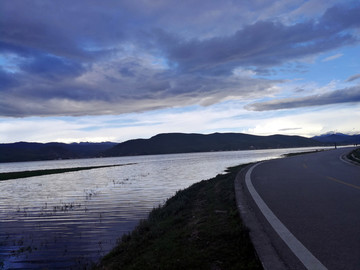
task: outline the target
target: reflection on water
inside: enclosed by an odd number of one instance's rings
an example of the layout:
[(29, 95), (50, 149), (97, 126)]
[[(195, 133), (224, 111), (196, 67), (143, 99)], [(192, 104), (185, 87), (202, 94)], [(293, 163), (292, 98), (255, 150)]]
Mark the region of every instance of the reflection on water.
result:
[(132, 230), (141, 218), (145, 218), (150, 210), (174, 194), (177, 190), (185, 188), (198, 181), (210, 178), (224, 171), (227, 167), (260, 160), (278, 157), (283, 153), (304, 151), (302, 149), (283, 149), (279, 150), (262, 150), (147, 156), (94, 159), (30, 162), (0, 164), (0, 172), (103, 165), (135, 163), (131, 165), (25, 178), (0, 182), (0, 269), (48, 268), (55, 269), (83, 268), (85, 265), (89, 266), (111, 250), (121, 235)]

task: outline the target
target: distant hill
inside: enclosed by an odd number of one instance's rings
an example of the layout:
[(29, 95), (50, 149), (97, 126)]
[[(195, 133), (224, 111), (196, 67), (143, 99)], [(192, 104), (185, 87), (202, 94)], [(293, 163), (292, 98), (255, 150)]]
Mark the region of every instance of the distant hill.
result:
[(159, 154), (182, 153), (200, 152), (221, 151), (260, 149), (283, 148), (318, 146), (322, 144), (317, 141), (299, 136), (276, 135), (268, 136), (260, 136), (238, 133), (216, 133), (207, 135), (197, 134), (171, 133), (166, 134), (160, 134), (148, 139), (142, 139), (130, 140), (119, 144), (103, 152), (101, 156), (120, 156), (143, 155)]
[(99, 143), (73, 143), (69, 144), (61, 143), (45, 143), (47, 144), (40, 143), (18, 142), (19, 143), (4, 144), (0, 144), (0, 162), (36, 161), (43, 160), (68, 159), (85, 158), (89, 158), (97, 156), (102, 152), (116, 145), (116, 143), (109, 142)]
[(340, 145), (340, 144), (344, 145), (351, 144), (360, 144), (360, 134), (354, 135), (350, 135), (339, 133), (333, 133), (331, 134), (325, 134), (318, 136), (313, 137), (312, 139), (318, 141), (322, 143), (327, 143), (332, 144), (336, 143)]
[[(0, 162), (35, 161), (45, 160), (70, 159), (100, 157), (130, 156), (137, 155), (147, 155), (181, 153), (245, 150), (256, 149), (268, 149), (317, 146), (329, 144), (333, 144), (334, 134), (328, 136), (319, 136), (311, 139), (298, 136), (275, 135), (267, 136), (258, 136), (240, 133), (215, 133), (206, 135), (200, 134), (168, 133), (157, 135), (148, 139), (136, 139), (127, 141), (119, 144), (110, 142), (98, 143), (73, 143), (69, 144), (61, 143), (36, 143), (22, 142), (7, 144), (0, 144)], [(336, 138), (343, 138), (342, 142), (349, 142), (349, 138), (357, 138), (359, 137), (341, 134), (341, 136), (338, 133)]]

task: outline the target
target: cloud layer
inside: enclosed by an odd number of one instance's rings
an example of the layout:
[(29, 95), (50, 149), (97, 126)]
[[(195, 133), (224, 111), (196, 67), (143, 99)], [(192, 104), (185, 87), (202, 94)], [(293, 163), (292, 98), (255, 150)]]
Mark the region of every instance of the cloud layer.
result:
[(273, 100), (266, 102), (253, 103), (247, 106), (248, 110), (261, 111), (275, 110), (286, 109), (291, 109), (303, 107), (319, 106), (333, 104), (349, 103), (353, 103), (360, 102), (360, 85), (355, 87), (341, 89), (317, 95), (312, 95), (303, 97), (295, 98), (289, 98)]
[[(197, 104), (205, 106), (233, 98), (247, 100), (270, 95), (276, 92), (276, 87), (282, 80), (272, 80), (259, 77), (265, 72), (287, 63), (297, 61), (349, 45), (359, 44), (360, 5), (353, 2), (338, 4), (334, 1), (313, 1), (312, 8), (307, 1), (249, 1), (237, 5), (230, 1), (224, 1), (220, 8), (217, 1), (200, 1), (195, 3), (187, 1), (100, 1), (63, 1), (59, 4), (51, 1), (34, 1), (13, 0), (1, 2), (0, 31), (0, 115), (13, 117), (40, 116), (118, 114)], [(321, 97), (313, 97), (253, 104), (251, 108), (257, 110), (294, 106), (331, 104), (339, 102), (358, 102), (359, 88), (350, 88), (325, 94)], [(335, 6), (325, 6), (332, 2)], [(346, 97), (339, 97), (345, 93)]]

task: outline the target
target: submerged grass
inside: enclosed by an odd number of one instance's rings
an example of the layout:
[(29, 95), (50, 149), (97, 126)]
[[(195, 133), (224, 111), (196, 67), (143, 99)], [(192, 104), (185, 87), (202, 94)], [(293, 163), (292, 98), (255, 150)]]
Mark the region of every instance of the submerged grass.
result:
[(262, 269), (249, 237), (247, 228), (242, 224), (235, 202), (234, 183), (235, 176), (242, 166), (228, 168), (227, 173), (208, 180), (199, 182), (184, 190), (179, 191), (163, 205), (153, 210), (149, 215), (148, 219), (144, 220), (129, 234), (124, 235), (116, 248), (103, 258), (97, 269)]
[(104, 168), (120, 166), (130, 165), (132, 164), (119, 164), (117, 165), (111, 165), (95, 166), (85, 167), (65, 168), (54, 169), (36, 170), (28, 171), (12, 172), (0, 173), (0, 181), (13, 179), (30, 177), (37, 176), (53, 174), (57, 174), (61, 173), (78, 171), (85, 170), (89, 170), (93, 169)]
[(291, 153), (283, 154), (282, 157), (290, 157), (299, 155), (308, 154), (321, 152), (326, 150), (320, 149), (320, 150), (316, 150), (303, 152), (299, 152)]

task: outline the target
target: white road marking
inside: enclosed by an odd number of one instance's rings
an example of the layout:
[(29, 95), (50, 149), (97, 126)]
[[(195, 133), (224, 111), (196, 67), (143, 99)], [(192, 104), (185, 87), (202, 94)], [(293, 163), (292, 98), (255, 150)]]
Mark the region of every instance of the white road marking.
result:
[(280, 237), (287, 245), (290, 249), (295, 255), (303, 264), (307, 269), (316, 270), (326, 270), (327, 268), (306, 248), (286, 227), (276, 216), (270, 209), (257, 192), (254, 187), (251, 181), (251, 174), (254, 168), (262, 163), (257, 163), (248, 170), (245, 177), (245, 181), (248, 189), (255, 202), (265, 217)]
[(357, 165), (358, 167), (359, 163), (356, 162), (351, 160), (346, 157), (347, 154), (344, 154), (339, 157), (339, 158), (342, 162), (352, 165)]

